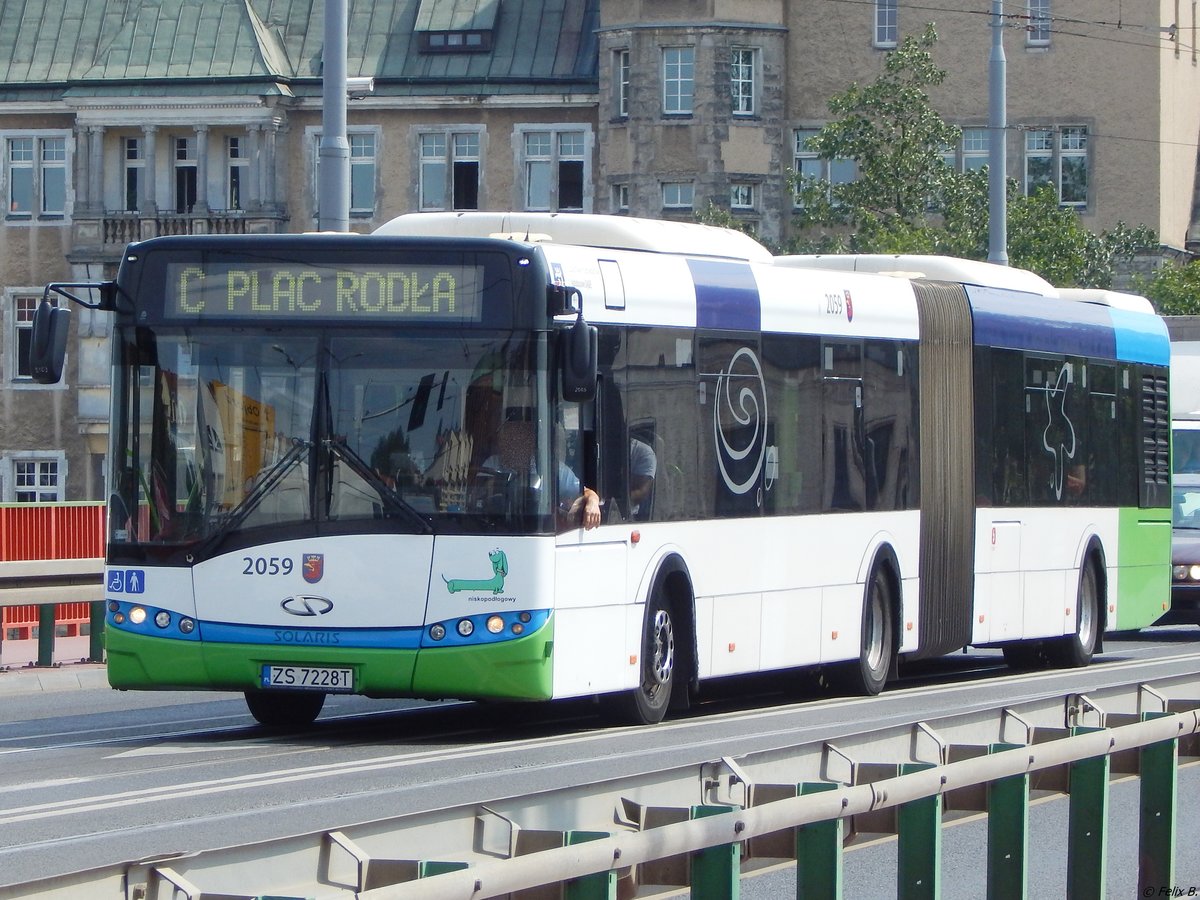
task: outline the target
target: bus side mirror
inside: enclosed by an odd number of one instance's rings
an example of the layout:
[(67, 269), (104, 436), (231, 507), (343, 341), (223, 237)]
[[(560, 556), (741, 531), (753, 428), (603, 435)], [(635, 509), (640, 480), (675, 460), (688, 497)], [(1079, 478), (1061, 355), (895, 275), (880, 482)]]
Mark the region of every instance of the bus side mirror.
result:
[(581, 296), (579, 290), (573, 287), (557, 284), (550, 284), (547, 288), (547, 314), (551, 317), (580, 312), (582, 305)]
[(34, 381), (44, 384), (55, 384), (61, 381), (64, 367), (70, 318), (70, 310), (52, 305), (44, 298), (34, 313), (30, 345), (30, 359), (31, 375)]
[(559, 333), (559, 356), (561, 372), (561, 391), (563, 401), (586, 402), (595, 397), (598, 374), (598, 332), (596, 327), (586, 324), (581, 315), (573, 325)]

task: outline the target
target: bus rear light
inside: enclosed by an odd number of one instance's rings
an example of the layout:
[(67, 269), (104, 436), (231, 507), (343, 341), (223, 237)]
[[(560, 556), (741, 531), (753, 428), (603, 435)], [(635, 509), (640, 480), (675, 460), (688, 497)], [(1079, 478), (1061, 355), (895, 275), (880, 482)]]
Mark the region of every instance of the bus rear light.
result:
[(489, 632), (493, 634), (498, 634), (502, 632), (504, 628), (504, 621), (502, 617), (498, 615), (493, 615), (488, 618), (486, 622), (486, 627)]

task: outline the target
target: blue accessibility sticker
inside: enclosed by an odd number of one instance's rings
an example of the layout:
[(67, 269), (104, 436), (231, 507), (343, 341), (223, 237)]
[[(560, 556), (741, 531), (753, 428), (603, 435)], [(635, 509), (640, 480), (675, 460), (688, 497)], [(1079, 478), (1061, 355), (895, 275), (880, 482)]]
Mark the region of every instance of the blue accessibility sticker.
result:
[(143, 594), (145, 590), (145, 570), (131, 569), (126, 570), (110, 569), (107, 576), (107, 592), (114, 593)]

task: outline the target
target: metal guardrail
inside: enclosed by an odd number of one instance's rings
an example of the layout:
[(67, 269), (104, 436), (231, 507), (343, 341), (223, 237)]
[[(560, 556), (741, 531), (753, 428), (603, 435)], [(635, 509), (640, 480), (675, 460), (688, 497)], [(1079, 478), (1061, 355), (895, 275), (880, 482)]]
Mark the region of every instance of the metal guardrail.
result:
[[(55, 606), (64, 603), (86, 602), (90, 604), (90, 626), (89, 659), (99, 661), (103, 657), (102, 634), (104, 618), (103, 597), (104, 558), (76, 559), (23, 560), (0, 562), (0, 607), (37, 606), (39, 611), (38, 632), (38, 666), (53, 666), (55, 634)], [(0, 629), (0, 642), (4, 635)]]
[(104, 558), (74, 559), (21, 560), (0, 562), (0, 606), (15, 606), (103, 601)]
[(1109, 774), (1121, 768), (1113, 759), (1136, 752), (1135, 774), (1142, 775), (1138, 896), (1159, 896), (1158, 890), (1172, 885), (1178, 741), (1200, 733), (1200, 716), (1195, 709), (1179, 713), (1150, 713), (1137, 722), (1113, 728), (1074, 727), (1069, 735), (1035, 745), (998, 743), (975, 749), (979, 755), (953, 762), (899, 764), (893, 777), (856, 785), (821, 782), (793, 785), (754, 785), (771, 793), (791, 792), (795, 795), (741, 808), (708, 805), (691, 808), (689, 820), (620, 835), (593, 834), (541, 852), (461, 867), (415, 881), (357, 892), (357, 900), (447, 900), (451, 898), (489, 898), (560, 883), (567, 897), (616, 898), (619, 872), (687, 854), (692, 900), (734, 900), (744, 848), (758, 840), (785, 835), (782, 858), (797, 859), (797, 897), (839, 898), (845, 825), (852, 818), (894, 809), (899, 846), (898, 900), (937, 896), (942, 800), (951, 792), (987, 787), (979, 811), (988, 813), (987, 881), (989, 898), (1027, 898), (1028, 808), (1031, 777), (1066, 765), (1071, 806), (1068, 842), (1068, 896), (1104, 897), (1103, 866), (1107, 827), (1105, 816)]
[(797, 869), (797, 897), (841, 898), (843, 849), (859, 835), (896, 834), (898, 841), (897, 897), (901, 900), (938, 896), (942, 823), (965, 812), (987, 815), (986, 884), (989, 898), (1028, 898), (1030, 795), (1068, 794), (1067, 896), (1101, 898), (1104, 894), (1109, 779), (1131, 775), (1140, 777), (1138, 896), (1159, 896), (1173, 885), (1179, 759), (1200, 757), (1200, 703), (1196, 676), (1159, 683), (1116, 687), (1092, 695), (1068, 694), (845, 737), (838, 741), (787, 747), (602, 785), (583, 785), (534, 796), (343, 827), (252, 845), (142, 860), (0, 890), (0, 898), (55, 900), (83, 895), (121, 900), (250, 900), (264, 896), (372, 900), (510, 897), (514, 899), (621, 900), (672, 893), (688, 885), (695, 900), (730, 900), (738, 896), (741, 873), (792, 859)]

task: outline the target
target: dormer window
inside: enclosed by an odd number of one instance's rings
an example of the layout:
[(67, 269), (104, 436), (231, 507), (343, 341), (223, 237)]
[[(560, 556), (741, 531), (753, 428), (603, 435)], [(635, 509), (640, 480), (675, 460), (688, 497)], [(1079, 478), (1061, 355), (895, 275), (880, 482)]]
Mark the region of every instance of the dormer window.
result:
[(491, 50), (492, 38), (491, 32), (477, 31), (466, 32), (428, 32), (421, 34), (421, 49), (425, 52), (479, 52)]
[(455, 53), (486, 52), (492, 49), (494, 32), (499, 8), (499, 0), (421, 0), (416, 17), (415, 31), (419, 38), (419, 45), (422, 52), (433, 53)]

